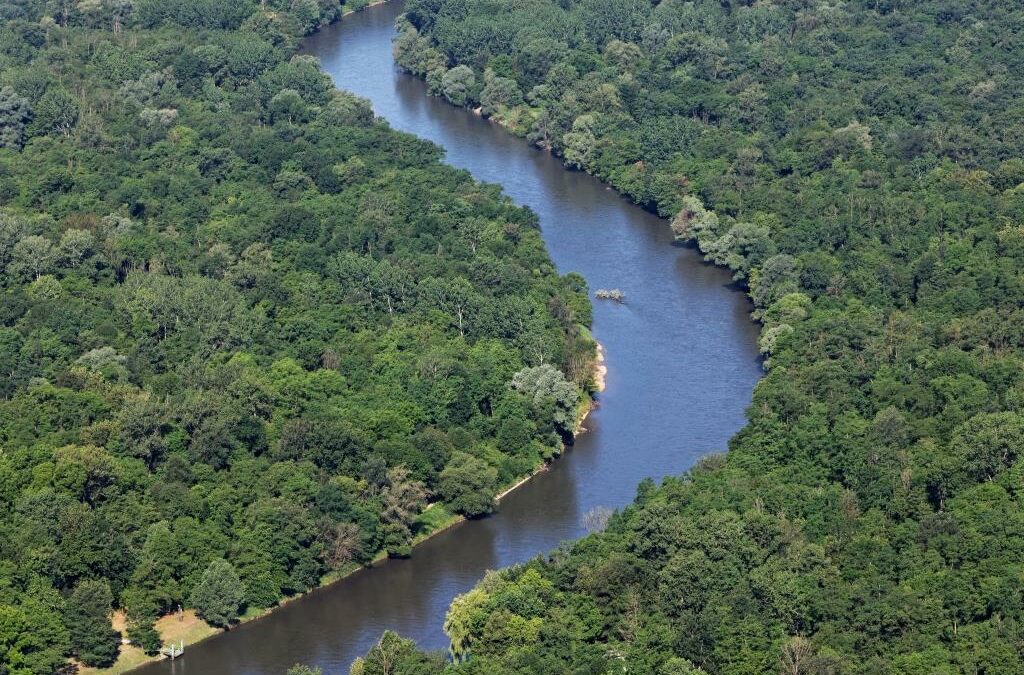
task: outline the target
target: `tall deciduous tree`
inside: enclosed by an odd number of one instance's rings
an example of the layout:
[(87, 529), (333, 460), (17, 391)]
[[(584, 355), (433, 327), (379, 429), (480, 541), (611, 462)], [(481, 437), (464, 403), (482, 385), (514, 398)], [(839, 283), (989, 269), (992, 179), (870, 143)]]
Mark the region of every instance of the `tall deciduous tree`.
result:
[(472, 69), (464, 65), (459, 65), (447, 71), (442, 78), (441, 85), (445, 97), (452, 103), (456, 105), (465, 105), (468, 101), (476, 82), (476, 78)]
[(411, 478), (409, 470), (403, 466), (397, 466), (387, 470), (387, 483), (381, 493), (382, 508), (381, 517), (385, 525), (386, 539), (386, 546), (390, 554), (397, 556), (406, 556), (410, 554), (411, 538), (411, 526), (416, 516), (424, 506), (429, 492), (423, 483)]
[(66, 655), (69, 645), (69, 635), (60, 615), (51, 607), (34, 599), (29, 599), (21, 605), (0, 604), (0, 663), (13, 675), (52, 675), (66, 660)]
[(443, 659), (436, 655), (427, 655), (415, 649), (415, 644), (410, 640), (406, 639), (391, 631), (385, 631), (378, 643), (372, 648), (365, 658), (356, 659), (350, 670), (350, 675), (426, 675), (437, 672), (443, 667)]
[(0, 91), (0, 146), (18, 151), (24, 146), (26, 127), (31, 117), (31, 107), (28, 99), (20, 95), (10, 87), (3, 87)]
[(453, 510), (469, 517), (478, 517), (492, 512), (494, 508), (498, 471), (486, 461), (463, 452), (456, 452), (448, 464), (441, 473), (438, 488), (439, 493)]
[(567, 381), (563, 373), (549, 363), (540, 366), (525, 368), (516, 373), (510, 384), (513, 389), (523, 394), (536, 406), (543, 406), (550, 403), (554, 410), (554, 421), (560, 432), (570, 434), (575, 420), (575, 411), (579, 401), (580, 393), (572, 383)]
[(78, 102), (66, 91), (62, 89), (49, 89), (41, 98), (35, 107), (32, 129), (37, 132), (46, 134), (55, 133), (68, 136), (77, 123), (80, 111)]
[(209, 623), (218, 627), (227, 627), (238, 619), (245, 597), (245, 589), (233, 566), (223, 559), (217, 559), (210, 563), (190, 597), (189, 604), (195, 607), (200, 616)]
[(67, 601), (65, 612), (65, 620), (70, 638), (72, 651), (83, 664), (91, 666), (104, 667), (113, 664), (119, 654), (119, 634), (112, 629), (111, 621), (113, 597), (108, 583), (102, 580), (84, 579), (76, 587)]

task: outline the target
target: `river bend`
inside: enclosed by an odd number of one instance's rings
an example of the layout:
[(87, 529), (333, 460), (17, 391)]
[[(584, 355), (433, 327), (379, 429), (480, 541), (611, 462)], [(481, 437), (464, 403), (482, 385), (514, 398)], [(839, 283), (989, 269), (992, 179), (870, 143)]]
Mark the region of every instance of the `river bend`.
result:
[(187, 649), (182, 659), (151, 664), (138, 673), (280, 675), (297, 662), (320, 666), (326, 675), (345, 675), (353, 658), (366, 652), (385, 629), (395, 629), (428, 649), (448, 646), (441, 623), (453, 597), (471, 588), (486, 571), (530, 559), (584, 533), (582, 515), (595, 506), (621, 507), (630, 502), (641, 479), (681, 473), (706, 453), (725, 449), (728, 439), (745, 423), (744, 410), (761, 371), (756, 347), (757, 327), (748, 318), (750, 307), (744, 295), (731, 287), (729, 273), (704, 263), (694, 250), (674, 245), (668, 223), (637, 207), (587, 174), (566, 170), (558, 160), (471, 113), (427, 96), (424, 82), (396, 70), (392, 58), (393, 25), (403, 6), (398, 1), (362, 10), (309, 38), (303, 51), (318, 56), (337, 86), (371, 100), (377, 114), (387, 119), (393, 127), (433, 141), (445, 149), (448, 163), (467, 170), (480, 181), (499, 183), (514, 201), (538, 213), (544, 239), (559, 272), (581, 272), (592, 289), (612, 287), (624, 290), (627, 303), (594, 301), (594, 331), (607, 353), (607, 386), (575, 447), (544, 472), (505, 498), (494, 517), (460, 524), (415, 548), (412, 559), (385, 562), (288, 604), (264, 618)]

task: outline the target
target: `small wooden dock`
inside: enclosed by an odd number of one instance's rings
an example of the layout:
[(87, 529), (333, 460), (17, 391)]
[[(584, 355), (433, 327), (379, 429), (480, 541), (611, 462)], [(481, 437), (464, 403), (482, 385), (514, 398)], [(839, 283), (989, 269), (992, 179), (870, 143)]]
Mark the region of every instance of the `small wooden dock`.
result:
[(183, 640), (179, 641), (179, 645), (175, 646), (173, 643), (169, 645), (165, 646), (160, 649), (160, 653), (166, 658), (175, 659), (183, 654), (184, 650)]

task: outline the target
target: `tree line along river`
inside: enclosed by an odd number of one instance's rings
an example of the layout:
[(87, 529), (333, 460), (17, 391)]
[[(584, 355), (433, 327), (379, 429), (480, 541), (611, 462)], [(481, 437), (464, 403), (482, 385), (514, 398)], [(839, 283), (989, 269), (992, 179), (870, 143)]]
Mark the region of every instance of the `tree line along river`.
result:
[(703, 454), (725, 449), (728, 439), (744, 424), (744, 411), (761, 370), (756, 346), (757, 326), (749, 320), (747, 298), (730, 285), (729, 273), (704, 263), (696, 251), (675, 245), (667, 222), (633, 205), (590, 176), (566, 170), (557, 158), (535, 149), (480, 117), (427, 95), (425, 83), (394, 68), (391, 47), (394, 20), (403, 10), (402, 2), (391, 2), (356, 13), (308, 38), (303, 51), (318, 57), (337, 85), (372, 101), (375, 111), (397, 129), (428, 139), (445, 148), (448, 163), (467, 170), (478, 180), (499, 184), (514, 201), (537, 212), (547, 247), (560, 272), (580, 272), (592, 288), (622, 288), (627, 303), (595, 301), (593, 330), (607, 353), (607, 386), (576, 445), (551, 467), (506, 497), (493, 517), (459, 524), (416, 547), (411, 559), (384, 562), (288, 604), (264, 618), (188, 648), (183, 658), (146, 665), (139, 673), (218, 673), (236, 675), (279, 675), (297, 662), (320, 666), (327, 673), (347, 673), (351, 660), (367, 651), (386, 628), (396, 630), (428, 649), (448, 646), (441, 626), (450, 600), (471, 588), (489, 570), (528, 560), (584, 533), (583, 514), (597, 506), (620, 508), (631, 501), (640, 480), (684, 472)]

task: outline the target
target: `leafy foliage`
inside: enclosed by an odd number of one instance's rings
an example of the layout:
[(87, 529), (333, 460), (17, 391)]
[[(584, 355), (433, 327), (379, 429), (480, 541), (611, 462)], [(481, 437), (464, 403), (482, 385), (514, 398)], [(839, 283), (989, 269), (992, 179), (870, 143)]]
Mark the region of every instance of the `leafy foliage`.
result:
[(233, 566), (225, 560), (219, 559), (211, 562), (193, 590), (189, 601), (203, 619), (212, 625), (220, 627), (226, 627), (238, 620), (239, 610), (245, 601), (246, 595), (245, 589)]
[(84, 579), (75, 588), (67, 602), (65, 621), (68, 627), (72, 651), (83, 664), (94, 666), (109, 666), (115, 661), (118, 653), (119, 636), (111, 627), (110, 617), (113, 598), (109, 585), (104, 581)]
[(565, 383), (575, 393), (589, 388), (589, 303), (579, 277), (558, 277), (542, 245), (535, 216), (469, 175), (441, 164), (441, 150), (376, 121), (368, 102), (334, 89), (313, 58), (295, 54), (297, 39), (342, 11), (338, 3), (204, 0), (56, 3), (27, 0), (5, 7), (0, 42), (0, 532), (0, 663), (14, 674), (49, 673), (73, 653), (88, 663), (107, 663), (118, 653), (108, 615), (113, 608), (126, 611), (129, 636), (151, 653), (160, 647), (153, 623), (162, 614), (192, 604), (212, 623), (225, 626), (247, 608), (264, 608), (385, 551), (408, 556), (422, 509), (444, 495), (469, 515), (488, 511), (494, 492), (562, 450), (564, 425), (546, 402), (532, 400), (511, 386), (516, 372), (544, 364), (573, 375)]
[(672, 222), (673, 231), (747, 286), (761, 322), (767, 374), (755, 391), (747, 426), (732, 440), (728, 455), (710, 457), (684, 477), (641, 486), (636, 503), (610, 520), (607, 529), (541, 560), (491, 576), (452, 605), (448, 623), (457, 673), (890, 673), (1020, 673), (1024, 626), (1022, 456), (1024, 408), (1024, 229), (1022, 54), (1016, 31), (1024, 15), (1014, 3), (924, 1), (823, 3), (599, 0), (495, 2), (412, 0), (394, 49), (402, 67), (436, 82), (452, 68), (470, 68), (475, 82), (501, 82), (502, 97), (469, 91), (467, 103), (578, 168), (593, 173)]
[(392, 675), (396, 673), (403, 673), (407, 675), (427, 675), (443, 667), (443, 656), (419, 652), (412, 641), (404, 638), (391, 631), (385, 631), (380, 640), (369, 652), (366, 657), (357, 659), (350, 668), (349, 675)]
[(456, 453), (440, 475), (439, 492), (453, 509), (467, 516), (476, 517), (490, 513), (495, 507), (495, 492), (498, 476), (496, 469), (484, 460), (465, 453)]

